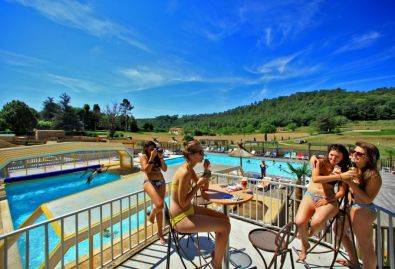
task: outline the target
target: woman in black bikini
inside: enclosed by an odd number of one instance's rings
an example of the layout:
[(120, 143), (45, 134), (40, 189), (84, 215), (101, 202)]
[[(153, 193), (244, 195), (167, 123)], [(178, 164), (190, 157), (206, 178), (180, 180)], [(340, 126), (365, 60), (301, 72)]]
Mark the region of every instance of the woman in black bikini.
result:
[(162, 229), (163, 225), (163, 217), (164, 199), (166, 191), (166, 186), (164, 178), (162, 171), (167, 172), (167, 166), (164, 160), (162, 151), (158, 150), (157, 146), (152, 140), (144, 144), (144, 153), (140, 155), (140, 160), (141, 170), (146, 174), (146, 178), (144, 181), (144, 190), (150, 197), (153, 203), (153, 208), (149, 214), (148, 218), (151, 223), (155, 223), (155, 217), (157, 222), (158, 228), (158, 235), (161, 243), (164, 244), (165, 242)]

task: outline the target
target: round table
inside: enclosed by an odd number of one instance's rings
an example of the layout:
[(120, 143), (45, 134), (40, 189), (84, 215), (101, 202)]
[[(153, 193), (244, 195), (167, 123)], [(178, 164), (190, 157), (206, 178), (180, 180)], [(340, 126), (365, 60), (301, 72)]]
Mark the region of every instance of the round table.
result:
[[(223, 213), (228, 216), (228, 205), (240, 205), (249, 201), (253, 198), (253, 195), (242, 191), (243, 190), (230, 192), (225, 188), (218, 184), (210, 184), (209, 189), (206, 193), (208, 194), (210, 202), (218, 204), (223, 206)], [(225, 251), (223, 263), (223, 268), (228, 269), (230, 260), (229, 251), (229, 239)], [(237, 195), (238, 199), (232, 199)]]

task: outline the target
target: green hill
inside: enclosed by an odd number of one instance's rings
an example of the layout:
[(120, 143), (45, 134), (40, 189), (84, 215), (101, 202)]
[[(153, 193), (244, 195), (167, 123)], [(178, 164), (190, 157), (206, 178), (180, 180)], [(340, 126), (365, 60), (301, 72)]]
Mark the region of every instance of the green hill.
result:
[(320, 118), (325, 117), (339, 125), (352, 121), (377, 120), (382, 120), (395, 119), (395, 87), (389, 88), (380, 88), (375, 90), (362, 92), (356, 91), (347, 91), (342, 89), (328, 90), (295, 93), (289, 96), (285, 96), (271, 99), (267, 99), (244, 106), (237, 107), (221, 113), (178, 116), (160, 116), (153, 119), (142, 119), (138, 120), (139, 127), (143, 129), (152, 128), (157, 131), (166, 130), (171, 127), (183, 127), (186, 132), (190, 132), (196, 135), (207, 134), (227, 134), (236, 133), (271, 132), (277, 127), (285, 127), (292, 129), (302, 126), (308, 126), (313, 124)]

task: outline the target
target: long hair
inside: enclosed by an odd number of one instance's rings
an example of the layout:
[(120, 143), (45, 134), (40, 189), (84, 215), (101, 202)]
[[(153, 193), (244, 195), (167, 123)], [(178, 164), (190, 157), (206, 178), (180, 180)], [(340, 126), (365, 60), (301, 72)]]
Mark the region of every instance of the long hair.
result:
[(366, 164), (364, 168), (362, 168), (362, 172), (366, 171), (367, 170), (378, 170), (377, 165), (380, 158), (380, 154), (378, 148), (374, 145), (369, 143), (358, 141), (355, 145), (364, 149), (367, 159), (367, 160)]
[(327, 152), (329, 156), (329, 152), (333, 150), (337, 151), (341, 153), (343, 157), (338, 166), (340, 166), (342, 172), (347, 172), (350, 165), (350, 162), (349, 153), (344, 145), (340, 144), (332, 144), (328, 146), (327, 151)]
[[(145, 155), (146, 155), (148, 160), (149, 160), (151, 156), (151, 152), (149, 151), (149, 147), (153, 146), (155, 148), (157, 147), (156, 143), (152, 141), (147, 141), (144, 145), (143, 147), (143, 151)], [(159, 157), (157, 155), (154, 159), (154, 166), (159, 167), (161, 166), (161, 162)]]

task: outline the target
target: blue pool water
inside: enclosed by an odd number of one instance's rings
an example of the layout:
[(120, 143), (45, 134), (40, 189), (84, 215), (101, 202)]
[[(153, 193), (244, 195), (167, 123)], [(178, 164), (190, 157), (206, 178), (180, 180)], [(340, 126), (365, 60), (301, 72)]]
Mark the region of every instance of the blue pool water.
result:
[[(266, 165), (267, 165), (266, 176), (274, 176), (285, 177), (295, 179), (296, 177), (289, 171), (288, 166), (285, 162), (269, 160), (265, 161)], [(240, 166), (240, 157), (234, 157), (221, 154), (206, 153), (205, 158), (209, 159), (212, 164), (219, 164), (233, 166)], [(256, 158), (243, 158), (242, 163), (243, 171), (248, 172), (260, 174), (261, 173), (260, 168), (261, 160)], [(184, 162), (184, 158), (182, 157), (172, 159), (165, 161), (169, 165), (178, 165)], [(298, 167), (302, 164), (298, 163), (292, 163), (293, 167)]]

